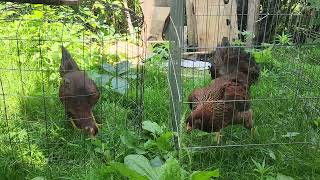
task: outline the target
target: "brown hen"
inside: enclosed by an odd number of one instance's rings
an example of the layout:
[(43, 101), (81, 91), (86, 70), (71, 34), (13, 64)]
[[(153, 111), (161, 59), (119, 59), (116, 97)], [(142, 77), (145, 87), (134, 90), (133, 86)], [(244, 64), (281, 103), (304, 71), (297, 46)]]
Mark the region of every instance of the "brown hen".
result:
[(93, 108), (99, 99), (100, 95), (97, 87), (95, 83), (85, 72), (80, 70), (78, 66), (66, 48), (62, 46), (62, 59), (60, 69), (60, 73), (62, 80), (60, 84), (59, 93), (59, 97), (65, 108), (65, 111), (68, 117), (71, 118), (71, 122), (74, 126), (79, 128), (85, 131), (89, 136), (95, 137), (98, 132), (98, 128), (94, 117), (92, 111)]
[[(192, 129), (198, 129), (207, 132), (220, 132), (221, 129), (231, 124), (243, 124), (247, 129), (252, 128), (253, 124), (252, 119), (252, 112), (249, 108), (249, 99), (248, 86), (246, 82), (246, 75), (243, 73), (235, 73), (227, 75), (221, 76), (217, 78), (207, 87), (201, 89), (197, 89), (192, 92), (188, 99), (190, 103), (190, 108), (192, 109), (192, 113), (190, 115), (187, 119), (187, 130), (189, 131)], [(219, 144), (219, 136), (217, 136), (218, 140), (217, 141)]]

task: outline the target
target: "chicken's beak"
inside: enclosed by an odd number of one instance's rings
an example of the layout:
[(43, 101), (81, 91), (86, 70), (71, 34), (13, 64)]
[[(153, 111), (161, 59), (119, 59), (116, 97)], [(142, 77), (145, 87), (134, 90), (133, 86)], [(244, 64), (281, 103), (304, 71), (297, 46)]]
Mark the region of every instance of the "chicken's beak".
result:
[(189, 122), (188, 121), (187, 126), (186, 128), (188, 133), (190, 133), (192, 131), (192, 127), (191, 127)]

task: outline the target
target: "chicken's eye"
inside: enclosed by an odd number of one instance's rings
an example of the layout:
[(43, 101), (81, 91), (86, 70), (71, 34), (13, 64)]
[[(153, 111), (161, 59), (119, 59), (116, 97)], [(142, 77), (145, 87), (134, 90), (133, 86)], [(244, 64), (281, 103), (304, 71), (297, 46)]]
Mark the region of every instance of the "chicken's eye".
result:
[(63, 81), (65, 85), (70, 85), (71, 84), (71, 80), (67, 78), (64, 78)]

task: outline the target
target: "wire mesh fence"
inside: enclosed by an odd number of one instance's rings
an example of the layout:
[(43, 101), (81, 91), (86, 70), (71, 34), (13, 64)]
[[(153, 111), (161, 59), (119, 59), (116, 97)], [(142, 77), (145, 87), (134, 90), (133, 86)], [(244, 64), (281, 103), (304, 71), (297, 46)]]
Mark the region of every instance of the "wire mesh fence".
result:
[[(220, 168), (224, 179), (250, 179), (252, 169), (262, 167), (253, 173), (271, 171), (268, 165), (272, 164), (276, 167), (274, 171), (284, 171), (305, 179), (316, 179), (319, 172), (319, 92), (319, 10), (316, 6), (317, 1), (307, 1), (261, 0), (258, 7), (248, 1), (196, 0), (172, 0), (170, 16), (164, 29), (169, 37), (169, 55), (166, 51), (167, 43), (151, 59), (147, 59), (141, 42), (142, 18), (138, 12), (115, 4), (87, 1), (80, 8), (56, 7), (41, 5), (18, 5), (11, 3), (0, 4), (0, 104), (0, 153), (4, 156), (0, 158), (0, 176), (11, 174), (6, 179), (13, 179), (24, 176), (16, 173), (32, 169), (30, 180), (36, 173), (50, 179), (70, 177), (82, 179), (81, 172), (87, 175), (87, 170), (112, 161), (122, 161), (127, 151), (139, 153), (156, 139), (148, 139), (141, 146), (122, 139), (129, 128), (133, 132), (139, 132), (142, 119), (149, 120), (162, 125), (167, 122), (169, 110), (172, 129), (179, 134), (174, 139), (179, 153), (180, 163), (188, 172)], [(169, 157), (173, 152), (154, 150), (152, 146), (145, 155), (149, 158)], [(91, 103), (81, 110), (82, 101), (67, 103), (67, 98), (84, 99)], [(251, 75), (243, 77), (259, 67), (257, 82), (251, 84)], [(95, 125), (98, 129), (96, 141), (91, 141), (84, 132), (95, 135)], [(140, 28), (130, 29), (125, 21), (129, 12), (133, 26)], [(66, 75), (65, 71), (76, 72), (77, 76)], [(79, 131), (72, 129), (71, 121), (78, 127)], [(94, 14), (88, 14), (86, 6), (90, 7)], [(80, 120), (88, 120), (89, 124), (81, 124)], [(223, 37), (227, 37), (229, 42), (223, 43)], [(229, 92), (218, 97), (216, 93)], [(220, 119), (213, 121), (216, 113)], [(212, 133), (221, 131), (219, 137)], [(61, 66), (64, 59), (68, 66)], [(198, 110), (198, 117), (191, 114)], [(100, 98), (95, 105), (97, 93)], [(141, 143), (139, 138), (132, 140)], [(231, 74), (232, 67), (237, 70)], [(66, 48), (64, 54), (61, 45)], [(73, 91), (78, 87), (83, 90)], [(195, 95), (188, 98), (196, 90)], [(118, 179), (117, 175), (110, 178)], [(168, 94), (171, 100), (168, 104)]]
[[(11, 3), (0, 3), (0, 10), (0, 34), (1, 52), (0, 85), (1, 99), (0, 108), (1, 112), (0, 131), (1, 153), (12, 157), (16, 163), (8, 162), (3, 159), (4, 173), (19, 168), (19, 164), (26, 164), (36, 169), (47, 165), (49, 176), (56, 171), (54, 164), (63, 163), (67, 166), (78, 166), (81, 161), (86, 162), (92, 148), (100, 148), (96, 153), (101, 154), (101, 160), (116, 156), (116, 149), (101, 150), (101, 146), (105, 143), (109, 147), (119, 146), (120, 140), (120, 131), (126, 129), (139, 130), (143, 114), (143, 75), (142, 60), (145, 55), (141, 47), (142, 17), (137, 13), (119, 6), (106, 3), (95, 6), (97, 12), (105, 8), (110, 11), (97, 22), (90, 19), (81, 19), (80, 15), (86, 12), (74, 10), (68, 7), (55, 7), (43, 5), (19, 5)], [(83, 131), (96, 125), (99, 129), (97, 134), (99, 141), (91, 142)], [(132, 24), (141, 28), (136, 28), (132, 33), (128, 33), (124, 21), (125, 13), (130, 13), (132, 18)], [(77, 69), (68, 69), (69, 63), (73, 64), (73, 59)], [(72, 128), (71, 121), (78, 127), (79, 131)], [(71, 74), (76, 72), (81, 75), (75, 78)], [(112, 26), (107, 23), (112, 20), (117, 26)], [(60, 103), (69, 97), (71, 102), (66, 102)], [(66, 69), (66, 73), (61, 73), (61, 67)], [(63, 65), (64, 60), (68, 61), (66, 66)], [(55, 14), (61, 8), (61, 14)], [(63, 45), (67, 52), (62, 52)], [(95, 18), (104, 13), (99, 12)], [(85, 115), (87, 110), (90, 115)], [(97, 100), (96, 94), (100, 94)], [(89, 125), (84, 125), (90, 121)]]
[[(234, 174), (248, 173), (245, 171), (236, 173), (231, 170), (236, 166), (256, 157), (253, 152), (260, 151), (263, 156), (277, 149), (287, 150), (286, 145), (294, 149), (305, 150), (311, 153), (319, 144), (319, 130), (314, 123), (319, 120), (319, 51), (319, 8), (311, 1), (279, 1), (275, 0), (255, 1), (229, 1), (215, 0), (207, 1), (187, 0), (186, 3), (174, 1), (171, 11), (170, 34), (170, 40), (171, 44), (169, 64), (170, 68), (169, 81), (171, 96), (171, 108), (173, 130), (179, 134), (176, 143), (177, 147), (187, 153), (182, 153), (182, 159), (194, 167), (201, 167), (205, 168), (209, 165), (228, 169), (225, 178), (232, 178)], [(258, 80), (251, 85), (250, 81), (254, 68), (258, 68)], [(300, 164), (289, 158), (288, 164), (293, 163)], [(227, 162), (235, 162), (234, 167), (229, 166)], [(220, 132), (221, 128), (221, 134), (216, 135), (210, 132)], [(248, 127), (248, 122), (254, 123), (252, 127)], [(224, 42), (223, 37), (227, 38), (229, 43)], [(248, 116), (249, 110), (253, 118)], [(290, 154), (294, 157), (299, 155)], [(242, 72), (246, 75), (244, 79)]]

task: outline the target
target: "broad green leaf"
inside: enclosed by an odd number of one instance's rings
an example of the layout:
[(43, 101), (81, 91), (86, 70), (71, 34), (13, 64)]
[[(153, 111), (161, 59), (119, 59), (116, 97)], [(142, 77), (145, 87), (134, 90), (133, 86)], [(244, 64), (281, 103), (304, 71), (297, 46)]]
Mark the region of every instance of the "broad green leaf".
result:
[(292, 177), (288, 176), (278, 173), (276, 179), (277, 180), (294, 180)]
[(134, 170), (128, 167), (128, 165), (121, 163), (115, 162), (110, 163), (110, 166), (107, 167), (105, 172), (108, 174), (111, 173), (117, 172), (123, 176), (128, 178), (132, 180), (147, 180), (149, 179), (140, 174)]
[(276, 160), (276, 157), (273, 151), (269, 150), (269, 156), (274, 160)]
[(153, 148), (153, 147), (157, 146), (156, 142), (153, 140), (149, 139), (148, 141), (144, 143), (144, 148), (148, 150), (149, 149)]
[(102, 66), (104, 70), (110, 73), (113, 73), (117, 70), (110, 64), (106, 63), (105, 62)]
[(128, 71), (130, 68), (130, 63), (127, 61), (122, 61), (116, 65), (116, 68), (119, 75), (121, 75), (127, 72), (128, 72)]
[(191, 178), (193, 180), (209, 180), (214, 177), (218, 177), (220, 176), (219, 171), (219, 169), (217, 169), (213, 171), (196, 171), (192, 173)]
[(160, 167), (164, 164), (163, 163), (159, 156), (157, 156), (151, 160), (150, 161), (151, 166), (154, 167)]
[(152, 168), (150, 164), (148, 159), (141, 155), (129, 155), (124, 158), (124, 162), (129, 168), (146, 177), (151, 180), (158, 180), (160, 176), (160, 169), (154, 168)]
[(98, 72), (94, 71), (88, 71), (88, 73), (89, 77), (95, 81), (96, 82), (98, 82), (98, 80), (100, 76), (100, 74)]
[(90, 78), (94, 80), (98, 85), (99, 86), (103, 86), (110, 82), (110, 80), (112, 77), (112, 75), (110, 74), (100, 74), (94, 71), (89, 71), (89, 73), (88, 73)]
[(276, 178), (271, 176), (267, 176), (266, 179), (267, 180), (276, 180)]
[(139, 145), (139, 139), (136, 135), (131, 132), (125, 132), (124, 134), (120, 136), (121, 142), (127, 146), (127, 147), (135, 150), (137, 152), (135, 153), (141, 154), (145, 154), (146, 152), (142, 149), (144, 148)]
[(174, 134), (173, 132), (167, 132), (163, 134), (158, 138), (156, 139), (156, 143), (159, 149), (163, 150), (168, 151), (172, 150), (172, 147), (170, 143), (172, 138)]
[(257, 168), (263, 168), (261, 164), (257, 162), (253, 159), (252, 160), (253, 162)]
[(123, 74), (122, 73), (121, 77), (129, 79), (137, 79), (138, 74), (135, 72), (128, 72)]
[(162, 127), (157, 124), (156, 122), (149, 121), (145, 121), (143, 122), (142, 123), (142, 127), (143, 129), (152, 133), (156, 135), (160, 135), (164, 132), (163, 131)]
[(166, 162), (162, 167), (162, 172), (160, 178), (160, 180), (181, 180), (183, 179), (181, 171), (181, 168), (178, 161), (177, 160), (173, 158), (169, 158)]
[(119, 77), (114, 77), (111, 82), (112, 86), (112, 89), (121, 94), (125, 94), (129, 87), (129, 84), (127, 80)]
[(110, 80), (112, 77), (112, 75), (108, 74), (102, 74), (99, 79), (99, 84), (101, 84), (103, 86), (110, 82)]
[(120, 136), (121, 142), (127, 146), (127, 147), (131, 148), (135, 148), (139, 141), (139, 138), (134, 134), (132, 133), (134, 132), (127, 131), (125, 132)]

